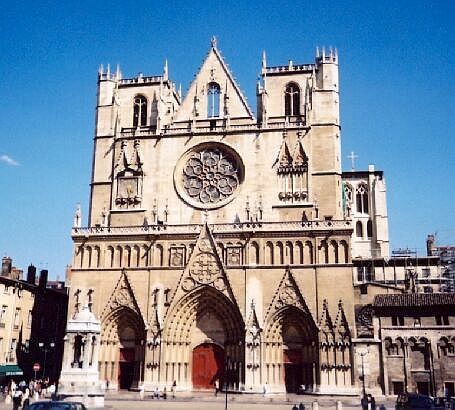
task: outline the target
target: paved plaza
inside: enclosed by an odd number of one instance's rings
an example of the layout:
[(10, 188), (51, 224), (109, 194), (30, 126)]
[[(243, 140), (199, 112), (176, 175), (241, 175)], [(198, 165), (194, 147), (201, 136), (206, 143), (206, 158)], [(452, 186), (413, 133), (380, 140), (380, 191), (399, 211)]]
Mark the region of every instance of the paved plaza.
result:
[[(185, 410), (195, 410), (199, 409), (208, 410), (220, 410), (225, 409), (226, 401), (225, 394), (220, 394), (215, 397), (213, 393), (177, 393), (175, 398), (169, 397), (166, 400), (162, 399), (154, 399), (146, 393), (144, 400), (139, 400), (139, 394), (135, 392), (122, 392), (120, 393), (110, 393), (106, 396), (105, 403), (105, 408), (115, 410), (127, 409), (134, 410), (154, 409)], [(306, 410), (312, 409), (312, 403), (318, 401), (319, 410), (337, 409), (337, 401), (341, 401), (343, 410), (347, 410), (360, 409), (360, 404), (358, 398), (354, 397), (302, 396), (292, 394), (284, 395), (247, 395), (229, 394), (227, 401), (227, 408), (231, 410), (240, 410), (244, 409), (255, 410), (263, 409), (266, 410), (291, 410), (294, 405), (304, 404)], [(388, 401), (378, 400), (377, 405), (378, 410), (383, 403), (387, 410), (394, 409), (394, 401)], [(0, 410), (12, 409), (12, 405), (6, 405), (3, 401), (0, 405)]]

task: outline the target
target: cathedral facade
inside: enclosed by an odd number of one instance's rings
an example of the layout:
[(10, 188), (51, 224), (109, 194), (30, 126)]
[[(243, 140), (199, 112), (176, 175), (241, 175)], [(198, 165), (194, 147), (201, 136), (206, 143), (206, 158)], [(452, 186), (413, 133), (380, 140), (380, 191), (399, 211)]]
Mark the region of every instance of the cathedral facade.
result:
[(354, 312), (353, 255), (388, 254), (387, 212), (382, 172), (342, 173), (339, 104), (338, 56), (334, 51), (317, 53), (314, 63), (268, 67), (264, 53), (261, 78), (257, 86), (257, 113), (256, 118), (213, 40), (208, 52), (185, 97), (169, 78), (167, 62), (161, 75), (124, 79), (119, 71), (99, 69), (98, 90), (88, 227), (82, 226), (80, 211), (76, 214), (72, 233), (74, 252), (70, 280), (69, 319), (87, 306), (101, 324), (101, 333), (89, 339), (96, 348), (96, 356), (89, 354), (86, 339), (66, 340), (66, 348), (79, 352), (69, 358), (72, 367), (82, 367), (82, 360), (97, 360), (100, 381), (109, 381), (109, 388), (130, 388), (144, 384), (146, 389), (163, 388), (175, 383), (180, 390), (211, 389), (216, 381), (232, 390), (258, 392), (265, 387), (272, 392), (298, 391), (329, 393), (359, 392), (357, 341)]

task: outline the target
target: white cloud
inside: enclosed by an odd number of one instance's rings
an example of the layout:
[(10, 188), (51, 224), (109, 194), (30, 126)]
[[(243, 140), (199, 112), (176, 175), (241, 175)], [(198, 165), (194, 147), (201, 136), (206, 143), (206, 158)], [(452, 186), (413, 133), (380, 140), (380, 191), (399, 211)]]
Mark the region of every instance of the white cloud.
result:
[(9, 165), (13, 166), (17, 166), (20, 165), (19, 163), (12, 158), (5, 154), (0, 156), (0, 161), (2, 161)]

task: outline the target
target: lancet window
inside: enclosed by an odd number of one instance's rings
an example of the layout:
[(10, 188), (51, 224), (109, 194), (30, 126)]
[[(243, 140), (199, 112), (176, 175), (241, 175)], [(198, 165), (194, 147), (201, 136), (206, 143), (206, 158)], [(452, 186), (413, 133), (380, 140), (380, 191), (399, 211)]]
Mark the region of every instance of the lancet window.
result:
[(295, 202), (306, 202), (308, 199), (308, 158), (305, 152), (301, 141), (298, 138), (293, 154), (291, 156), (287, 143), (287, 138), (285, 134), (277, 161), (278, 165), (277, 170), (279, 188), (279, 192), (278, 196), (281, 201), (294, 203)]
[(285, 92), (285, 116), (296, 116), (300, 115), (300, 90), (299, 86), (295, 83), (291, 82), (286, 85)]
[(215, 82), (208, 83), (207, 94), (207, 114), (208, 118), (219, 117), (220, 113), (220, 96), (221, 92), (219, 84)]
[(368, 194), (368, 188), (366, 184), (359, 184), (356, 190), (356, 206), (357, 212), (362, 213), (368, 213), (369, 211)]
[(147, 124), (147, 100), (145, 96), (141, 95), (137, 95), (134, 99), (134, 104), (133, 123), (133, 127), (144, 126), (148, 125)]

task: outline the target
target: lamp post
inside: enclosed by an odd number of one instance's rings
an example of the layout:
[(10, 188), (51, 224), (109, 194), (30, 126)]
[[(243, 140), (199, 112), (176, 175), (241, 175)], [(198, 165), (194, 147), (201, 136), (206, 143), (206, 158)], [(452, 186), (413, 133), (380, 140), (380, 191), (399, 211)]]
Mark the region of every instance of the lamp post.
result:
[(225, 389), (225, 410), (227, 410), (228, 406), (228, 370), (230, 358), (227, 354), (225, 357), (225, 375), (224, 379)]
[(362, 373), (361, 377), (362, 383), (362, 397), (364, 397), (366, 396), (365, 377), (365, 371), (364, 358), (369, 352), (369, 350), (367, 346), (366, 348), (357, 350), (357, 352), (361, 358), (361, 369)]
[(46, 367), (47, 353), (56, 346), (54, 342), (49, 342), (47, 343), (43, 342), (39, 342), (38, 345), (40, 349), (44, 351), (44, 355), (43, 372), (43, 379), (45, 379)]

